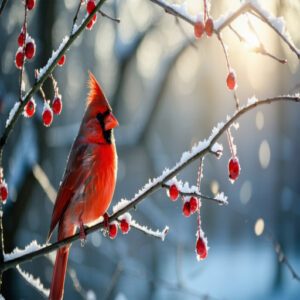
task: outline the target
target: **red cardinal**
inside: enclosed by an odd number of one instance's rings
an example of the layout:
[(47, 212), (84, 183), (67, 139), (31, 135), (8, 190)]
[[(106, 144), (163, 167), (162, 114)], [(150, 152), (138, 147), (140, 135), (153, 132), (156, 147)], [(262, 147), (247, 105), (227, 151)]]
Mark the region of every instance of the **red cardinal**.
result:
[[(87, 106), (79, 131), (78, 135), (72, 147), (68, 160), (66, 169), (58, 192), (56, 201), (53, 212), (48, 239), (49, 240), (54, 229), (58, 223), (58, 240), (61, 240), (74, 234), (79, 226), (81, 238), (85, 238), (84, 225), (97, 221), (107, 210), (111, 202), (115, 188), (117, 171), (117, 156), (113, 132), (113, 128), (118, 127), (118, 122), (112, 113), (112, 110), (99, 85), (93, 74), (89, 73), (89, 86), (90, 90), (87, 99)], [(58, 249), (56, 256), (49, 299), (54, 300), (62, 299), (63, 295), (66, 270), (70, 245)]]

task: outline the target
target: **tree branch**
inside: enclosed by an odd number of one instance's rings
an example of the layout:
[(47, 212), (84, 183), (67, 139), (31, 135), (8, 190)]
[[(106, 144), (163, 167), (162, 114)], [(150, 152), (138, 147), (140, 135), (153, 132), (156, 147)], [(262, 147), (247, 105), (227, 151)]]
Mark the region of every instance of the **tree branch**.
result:
[[(147, 197), (162, 188), (162, 184), (172, 178), (178, 173), (190, 164), (201, 157), (205, 156), (211, 149), (216, 142), (220, 137), (236, 120), (249, 111), (259, 106), (273, 103), (281, 101), (286, 102), (300, 102), (300, 98), (299, 94), (294, 96), (280, 96), (272, 98), (269, 98), (253, 102), (243, 107), (239, 110), (230, 118), (218, 128), (213, 130), (213, 132), (206, 142), (205, 146), (187, 153), (185, 153), (184, 157), (170, 170), (165, 171), (161, 176), (146, 185), (142, 191), (141, 191), (134, 197), (121, 209), (116, 212), (108, 218), (108, 222), (112, 222), (125, 213), (134, 208)], [(0, 264), (0, 270), (1, 272), (14, 267), (19, 264), (23, 263), (56, 250), (79, 239), (81, 235), (78, 233), (63, 240), (42, 248), (38, 250), (4, 262), (5, 263)], [(104, 222), (101, 222), (91, 227), (85, 229), (86, 236), (87, 235), (105, 227)]]

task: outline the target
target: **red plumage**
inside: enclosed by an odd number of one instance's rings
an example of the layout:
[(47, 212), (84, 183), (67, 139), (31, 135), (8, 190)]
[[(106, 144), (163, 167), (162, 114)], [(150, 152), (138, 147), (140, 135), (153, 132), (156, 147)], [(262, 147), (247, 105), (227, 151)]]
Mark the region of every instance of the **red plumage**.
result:
[[(58, 233), (58, 240), (61, 240), (69, 236), (73, 235), (78, 227), (82, 230), (84, 225), (89, 225), (96, 222), (107, 210), (111, 202), (116, 184), (117, 164), (117, 154), (112, 129), (119, 125), (112, 113), (111, 108), (102, 91), (100, 86), (92, 73), (90, 73), (89, 86), (90, 90), (87, 99), (87, 107), (78, 134), (71, 149), (66, 168), (58, 193), (52, 216), (48, 239), (50, 239), (51, 235), (57, 224), (59, 224)], [(66, 246), (58, 250), (55, 263), (49, 298), (55, 300), (62, 299), (64, 286), (65, 275), (69, 250), (70, 246)]]

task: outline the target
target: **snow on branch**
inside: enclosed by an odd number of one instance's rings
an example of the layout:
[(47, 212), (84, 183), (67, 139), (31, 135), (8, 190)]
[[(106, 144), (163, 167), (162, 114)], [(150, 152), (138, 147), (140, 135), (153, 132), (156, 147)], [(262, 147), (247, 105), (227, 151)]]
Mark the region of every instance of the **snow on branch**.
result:
[[(184, 153), (180, 161), (171, 169), (166, 169), (162, 174), (154, 180), (150, 180), (131, 200), (121, 200), (115, 209), (115, 211), (107, 220), (109, 223), (118, 219), (120, 216), (137, 207), (137, 205), (150, 195), (164, 187), (162, 186), (171, 179), (183, 169), (196, 160), (211, 152), (211, 149), (224, 132), (237, 121), (240, 117), (258, 106), (269, 104), (281, 101), (286, 102), (300, 102), (300, 94), (295, 95), (277, 96), (277, 97), (258, 100), (249, 105), (249, 104), (242, 107), (238, 110), (224, 123), (220, 123), (213, 129), (210, 137), (203, 142), (200, 142), (189, 151)], [(2, 272), (17, 265), (49, 253), (75, 241), (80, 239), (80, 234), (76, 232), (76, 234), (63, 240), (50, 245), (45, 246), (34, 251), (30, 251), (34, 246), (24, 249), (25, 253), (20, 253), (21, 250), (15, 251), (13, 256), (5, 255), (6, 261), (0, 264), (0, 272)], [(105, 222), (103, 221), (85, 229), (85, 234), (87, 235), (100, 229), (105, 228)], [(220, 194), (214, 198), (224, 200), (225, 198), (224, 194)], [(34, 243), (35, 247), (39, 247), (35, 241)]]
[(46, 289), (42, 283), (41, 282), (40, 278), (34, 278), (33, 275), (21, 269), (19, 265), (17, 265), (16, 268), (21, 276), (25, 279), (25, 281), (37, 290), (44, 298), (48, 298), (49, 296), (49, 289)]
[(169, 227), (167, 226), (161, 231), (158, 230), (158, 229), (155, 231), (150, 228), (146, 227), (148, 226), (141, 225), (134, 220), (131, 220), (130, 225), (136, 229), (146, 234), (160, 239), (163, 241), (164, 241), (167, 234), (169, 230)]
[[(215, 34), (219, 35), (224, 28), (229, 27), (232, 22), (239, 17), (245, 13), (248, 12), (259, 18), (261, 20), (274, 30), (283, 41), (287, 44), (291, 51), (295, 53), (300, 60), (300, 51), (294, 44), (289, 34), (286, 30), (284, 21), (282, 17), (276, 17), (269, 13), (265, 8), (261, 6), (257, 0), (248, 0), (243, 2), (235, 10), (230, 10), (226, 13), (214, 21), (214, 30)], [(192, 15), (187, 11), (187, 5), (185, 1), (183, 4), (172, 4), (167, 1), (163, 0), (150, 0), (150, 1), (163, 8), (166, 12), (175, 16), (181, 19), (194, 26), (197, 20), (203, 21), (203, 14), (199, 14), (198, 16)]]

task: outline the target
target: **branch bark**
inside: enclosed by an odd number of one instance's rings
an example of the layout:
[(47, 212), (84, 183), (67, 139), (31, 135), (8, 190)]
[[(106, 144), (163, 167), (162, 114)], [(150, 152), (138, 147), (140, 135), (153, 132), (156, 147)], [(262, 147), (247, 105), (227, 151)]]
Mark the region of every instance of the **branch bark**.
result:
[[(220, 137), (236, 120), (249, 111), (259, 106), (273, 103), (281, 101), (286, 102), (300, 102), (300, 96), (281, 96), (260, 100), (243, 107), (239, 110), (229, 119), (224, 124), (218, 131), (214, 131), (213, 135), (209, 138), (209, 142), (206, 147), (194, 153), (182, 163), (178, 163), (168, 172), (159, 177), (160, 179), (151, 185), (151, 184), (135, 197), (131, 199), (128, 204), (109, 217), (108, 221), (112, 222), (125, 213), (134, 208), (148, 196), (162, 188), (164, 183), (172, 178), (191, 163), (211, 152), (212, 147)], [(78, 233), (63, 240), (42, 248), (38, 250), (0, 264), (0, 270), (1, 272), (14, 267), (19, 264), (23, 263), (56, 250), (79, 239), (81, 235)], [(101, 222), (91, 227), (85, 229), (86, 236), (87, 235), (105, 227), (104, 222)]]

